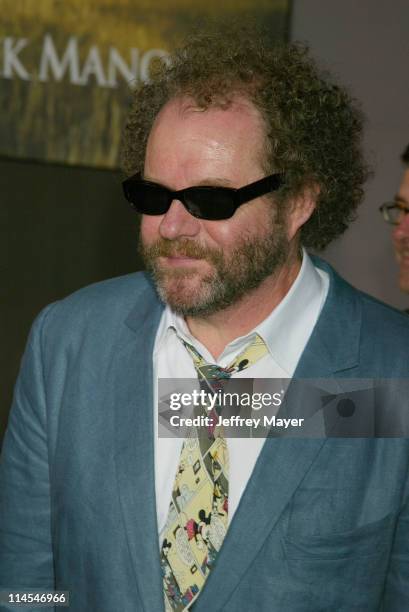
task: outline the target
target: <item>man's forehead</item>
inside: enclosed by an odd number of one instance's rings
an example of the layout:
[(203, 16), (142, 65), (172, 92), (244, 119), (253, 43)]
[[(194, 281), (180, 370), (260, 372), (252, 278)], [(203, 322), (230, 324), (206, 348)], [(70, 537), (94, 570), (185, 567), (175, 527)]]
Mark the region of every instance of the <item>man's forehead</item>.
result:
[[(206, 109), (200, 108), (191, 97), (179, 97), (171, 100), (162, 108), (155, 121), (148, 139), (145, 160), (145, 172), (156, 174), (158, 163), (161, 167), (161, 178), (165, 172), (171, 174), (174, 168), (200, 168), (212, 178), (225, 177), (227, 166), (237, 166), (238, 170), (244, 171), (243, 166), (245, 159), (258, 159), (264, 149), (265, 130), (260, 113), (252, 103), (243, 97), (233, 98), (227, 108), (213, 105)], [(195, 180), (202, 179), (195, 174)], [(193, 180), (190, 172), (189, 179)]]
[(189, 123), (199, 125), (204, 124), (208, 127), (212, 125), (216, 127), (220, 125), (233, 127), (238, 124), (254, 123), (262, 125), (262, 119), (260, 113), (253, 103), (242, 94), (237, 94), (230, 97), (228, 101), (212, 104), (205, 108), (199, 106), (193, 98), (188, 96), (174, 98), (168, 101), (161, 110), (155, 120), (153, 130), (159, 126), (165, 125), (170, 126), (177, 124)]

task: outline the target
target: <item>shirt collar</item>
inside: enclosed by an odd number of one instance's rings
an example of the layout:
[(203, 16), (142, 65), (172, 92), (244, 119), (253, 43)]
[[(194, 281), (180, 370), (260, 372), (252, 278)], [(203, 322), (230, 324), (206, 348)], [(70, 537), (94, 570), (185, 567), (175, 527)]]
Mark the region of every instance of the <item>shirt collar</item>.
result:
[(294, 372), (302, 352), (311, 334), (319, 315), (327, 294), (328, 284), (328, 276), (316, 269), (306, 251), (303, 248), (303, 257), (300, 271), (289, 291), (283, 299), (270, 314), (267, 318), (262, 321), (254, 330), (263, 338), (272, 356), (283, 369), (290, 375)]

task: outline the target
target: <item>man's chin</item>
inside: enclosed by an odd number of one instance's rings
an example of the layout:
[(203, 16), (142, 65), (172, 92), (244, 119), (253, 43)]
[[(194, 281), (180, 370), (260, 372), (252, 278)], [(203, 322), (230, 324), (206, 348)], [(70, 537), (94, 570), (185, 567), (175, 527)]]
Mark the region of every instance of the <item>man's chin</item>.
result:
[(200, 309), (202, 304), (208, 300), (209, 285), (200, 274), (195, 274), (192, 272), (189, 274), (179, 274), (178, 271), (172, 271), (172, 274), (163, 275), (156, 283), (158, 292), (162, 300), (173, 310), (179, 314), (187, 315)]

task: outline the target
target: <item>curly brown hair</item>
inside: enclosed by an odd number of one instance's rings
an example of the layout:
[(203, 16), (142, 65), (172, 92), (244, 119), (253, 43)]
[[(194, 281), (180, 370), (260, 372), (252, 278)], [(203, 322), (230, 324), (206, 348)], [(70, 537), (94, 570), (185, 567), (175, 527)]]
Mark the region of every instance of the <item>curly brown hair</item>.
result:
[(184, 95), (193, 97), (197, 105), (204, 108), (214, 105), (228, 106), (235, 94), (245, 95), (258, 109), (264, 120), (266, 129), (265, 164), (264, 170), (268, 173), (280, 171), (285, 172), (285, 184), (275, 195), (278, 203), (282, 205), (307, 187), (320, 186), (315, 212), (301, 229), (301, 243), (308, 248), (321, 249), (343, 233), (355, 216), (355, 211), (363, 196), (363, 184), (369, 172), (363, 158), (361, 144), (363, 118), (358, 106), (344, 88), (334, 83), (329, 75), (320, 71), (309, 54), (306, 46), (298, 44), (271, 44), (259, 30), (239, 28), (228, 31), (224, 28), (219, 31), (209, 31), (191, 36), (186, 44), (172, 53), (169, 60), (156, 67), (148, 83), (142, 83), (135, 89), (131, 108), (125, 128), (122, 157), (122, 165), (127, 176), (143, 170), (146, 146), (151, 127), (161, 107), (173, 97)]

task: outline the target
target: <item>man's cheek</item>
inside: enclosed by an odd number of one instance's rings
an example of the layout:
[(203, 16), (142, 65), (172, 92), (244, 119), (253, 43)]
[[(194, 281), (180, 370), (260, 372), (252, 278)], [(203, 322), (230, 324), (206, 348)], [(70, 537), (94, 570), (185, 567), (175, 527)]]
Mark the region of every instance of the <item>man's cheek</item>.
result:
[(159, 224), (159, 217), (154, 216), (142, 215), (140, 227), (140, 239), (144, 245), (148, 245), (157, 240), (158, 236)]
[(401, 238), (399, 234), (396, 230), (395, 230), (392, 235), (392, 240), (395, 253), (398, 258), (399, 254), (402, 248)]

